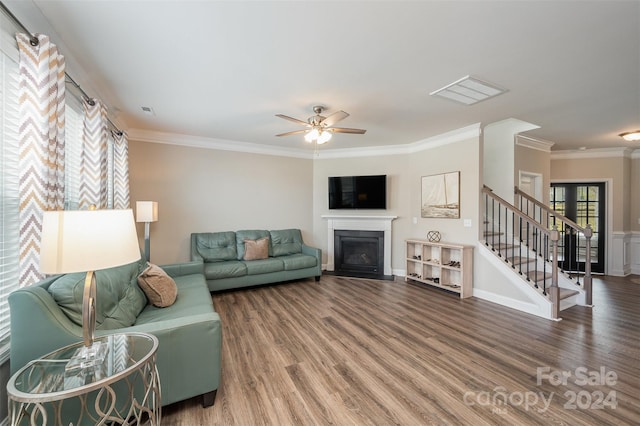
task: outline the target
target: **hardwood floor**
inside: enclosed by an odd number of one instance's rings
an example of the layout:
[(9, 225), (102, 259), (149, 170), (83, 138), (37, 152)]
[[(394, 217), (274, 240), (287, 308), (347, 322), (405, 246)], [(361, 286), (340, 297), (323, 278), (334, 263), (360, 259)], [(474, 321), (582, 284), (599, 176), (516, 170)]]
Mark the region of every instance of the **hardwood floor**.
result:
[[(597, 425), (631, 425), (640, 423), (640, 277), (594, 279), (594, 308), (574, 307), (562, 312), (563, 321), (552, 322), (474, 298), (462, 299), (438, 289), (399, 281), (383, 281), (324, 276), (318, 284), (313, 279), (212, 295), (214, 304), (223, 321), (223, 377), (214, 407), (202, 408), (198, 398), (164, 407), (162, 425), (427, 425), (517, 425), (540, 424)], [(569, 374), (563, 384), (561, 371)]]

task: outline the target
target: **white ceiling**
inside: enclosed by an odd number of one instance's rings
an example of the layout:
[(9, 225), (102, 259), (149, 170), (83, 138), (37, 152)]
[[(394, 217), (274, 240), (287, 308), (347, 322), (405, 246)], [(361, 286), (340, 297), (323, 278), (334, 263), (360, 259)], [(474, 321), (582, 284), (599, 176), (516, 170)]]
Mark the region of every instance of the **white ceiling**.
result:
[[(111, 119), (130, 132), (149, 131), (196, 136), (212, 142), (219, 140), (311, 149), (300, 135), (278, 138), (275, 134), (299, 129), (296, 124), (276, 117), (277, 112), (305, 120), (313, 114), (312, 105), (326, 105), (328, 114), (341, 109), (351, 114), (340, 126), (368, 129), (365, 135), (336, 134), (326, 148), (370, 147), (411, 143), (475, 123), (487, 124), (511, 117), (541, 126), (526, 135), (556, 143), (552, 150), (622, 147), (640, 148), (640, 143), (625, 143), (617, 134), (640, 128), (640, 1), (234, 1), (77, 1), (26, 0), (4, 2), (32, 32), (48, 32), (68, 57), (68, 73), (103, 99), (109, 107)], [(468, 74), (509, 89), (507, 93), (470, 107), (428, 94)], [(152, 107), (157, 115), (151, 118), (142, 112), (141, 106)]]

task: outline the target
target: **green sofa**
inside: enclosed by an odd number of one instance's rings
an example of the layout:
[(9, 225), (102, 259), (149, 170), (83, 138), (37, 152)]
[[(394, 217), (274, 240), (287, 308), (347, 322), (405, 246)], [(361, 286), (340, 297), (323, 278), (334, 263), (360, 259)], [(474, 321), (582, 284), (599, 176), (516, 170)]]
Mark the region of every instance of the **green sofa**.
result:
[[(219, 315), (215, 312), (210, 294), (202, 272), (202, 263), (196, 262), (163, 266), (164, 271), (175, 280), (178, 291), (177, 298), (171, 306), (159, 308), (147, 303), (146, 297), (137, 283), (137, 277), (144, 268), (145, 263), (141, 260), (128, 265), (96, 271), (97, 290), (96, 335), (127, 332), (143, 332), (155, 335), (159, 342), (156, 361), (161, 383), (162, 406), (196, 396), (203, 395), (203, 406), (212, 405), (220, 382), (221, 370), (221, 324)], [(34, 285), (14, 291), (9, 297), (11, 324), (10, 366), (12, 375), (30, 361), (59, 348), (82, 340), (81, 314), (82, 286), (85, 274), (77, 273), (49, 277)]]
[[(210, 292), (313, 277), (318, 281), (321, 275), (321, 250), (304, 244), (300, 229), (285, 229), (283, 230), (245, 230), (221, 232), (191, 233), (191, 261), (203, 262), (203, 270)], [(268, 239), (268, 252), (265, 259), (245, 260), (245, 240), (254, 241)]]

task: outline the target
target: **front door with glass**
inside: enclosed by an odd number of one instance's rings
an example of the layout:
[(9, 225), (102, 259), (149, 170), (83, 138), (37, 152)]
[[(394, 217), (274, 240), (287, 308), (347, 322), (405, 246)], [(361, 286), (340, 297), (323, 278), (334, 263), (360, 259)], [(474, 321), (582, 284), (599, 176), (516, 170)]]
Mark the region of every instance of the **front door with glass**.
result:
[[(552, 183), (550, 190), (550, 208), (575, 222), (581, 227), (585, 228), (589, 223), (593, 231), (593, 235), (591, 239), (591, 271), (598, 273), (604, 273), (605, 246), (605, 212), (606, 206), (605, 199), (605, 183)], [(571, 232), (569, 228), (565, 229), (562, 224), (558, 224), (561, 237), (559, 244), (559, 254), (558, 258), (561, 269), (569, 271), (584, 271), (586, 248), (586, 240), (583, 234)]]

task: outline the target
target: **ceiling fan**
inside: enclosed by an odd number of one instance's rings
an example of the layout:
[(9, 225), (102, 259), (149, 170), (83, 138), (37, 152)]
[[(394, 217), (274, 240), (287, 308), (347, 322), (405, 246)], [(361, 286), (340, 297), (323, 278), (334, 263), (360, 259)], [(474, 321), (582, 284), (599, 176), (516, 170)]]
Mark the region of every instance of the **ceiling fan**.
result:
[(330, 140), (333, 133), (365, 134), (366, 130), (360, 129), (337, 127), (332, 127), (338, 122), (348, 117), (350, 115), (343, 111), (338, 111), (326, 117), (322, 116), (321, 114), (325, 107), (321, 106), (314, 106), (313, 110), (316, 115), (308, 118), (307, 122), (281, 114), (276, 114), (276, 116), (296, 123), (307, 127), (305, 129), (287, 132), (276, 135), (277, 136), (287, 136), (297, 134), (305, 134), (305, 140), (310, 143), (323, 144)]

